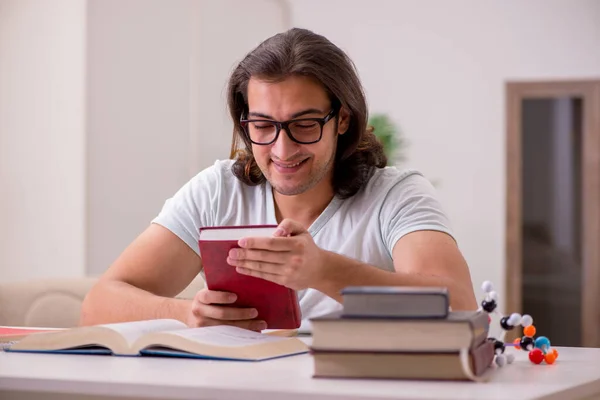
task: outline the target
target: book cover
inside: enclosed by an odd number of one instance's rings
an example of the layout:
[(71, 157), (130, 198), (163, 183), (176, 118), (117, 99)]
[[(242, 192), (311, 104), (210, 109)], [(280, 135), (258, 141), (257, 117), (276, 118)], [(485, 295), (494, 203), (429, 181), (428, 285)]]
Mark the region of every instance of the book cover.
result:
[(71, 354), (97, 354), (127, 356), (158, 356), (245, 361), (259, 361), (305, 353), (308, 353), (308, 346), (296, 337), (290, 337), (263, 334), (233, 326), (223, 325), (198, 328), (189, 328), (181, 321), (165, 319), (128, 322), (74, 328), (57, 332), (40, 333), (28, 336), (12, 345), (7, 351), (12, 352), (56, 353)]
[(449, 296), (447, 288), (437, 287), (412, 287), (390, 286), (354, 286), (344, 288), (341, 293), (343, 300), (343, 317), (367, 318), (372, 317), (378, 318), (382, 317), (395, 318), (447, 318), (449, 310)]
[(492, 342), (485, 341), (466, 352), (425, 352), (413, 353), (391, 352), (362, 352), (318, 351), (311, 349), (314, 366), (313, 377), (322, 378), (385, 379), (450, 380), (477, 380), (485, 375), (490, 369), (494, 356), (494, 347)]
[(237, 301), (231, 305), (238, 307), (252, 307), (257, 309), (258, 313), (257, 319), (264, 320), (267, 324), (268, 329), (295, 329), (301, 326), (301, 313), (296, 291), (281, 285), (260, 278), (239, 274), (234, 267), (227, 263), (228, 252), (233, 248), (239, 248), (238, 241), (244, 237), (272, 237), (277, 227), (273, 225), (264, 225), (262, 226), (238, 226), (206, 227), (200, 229), (199, 245), (207, 286), (211, 290), (231, 292), (237, 294)]
[(322, 350), (401, 351), (405, 352), (434, 351), (456, 351), (462, 348), (472, 348), (486, 340), (489, 330), (489, 321), (485, 312), (473, 311), (450, 312), (447, 318), (443, 319), (350, 318), (342, 317), (341, 311), (311, 319), (313, 339), (312, 347)]

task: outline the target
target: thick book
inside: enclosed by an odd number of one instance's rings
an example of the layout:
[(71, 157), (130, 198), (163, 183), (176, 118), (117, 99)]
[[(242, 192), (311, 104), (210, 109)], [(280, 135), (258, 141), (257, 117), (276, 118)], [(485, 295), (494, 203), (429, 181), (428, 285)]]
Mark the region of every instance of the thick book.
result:
[(385, 353), (353, 352), (312, 351), (314, 367), (313, 376), (317, 378), (388, 379), (437, 380), (483, 380), (491, 365), (494, 357), (494, 343), (486, 340), (473, 349), (466, 351), (431, 353), (399, 353), (389, 352)]
[(365, 318), (371, 317), (378, 318), (447, 318), (449, 310), (449, 297), (447, 288), (437, 287), (411, 287), (389, 286), (353, 286), (344, 288), (341, 292), (343, 300), (343, 316)]
[(367, 351), (417, 352), (426, 351), (457, 351), (464, 348), (471, 348), (476, 346), (487, 339), (489, 328), (488, 313), (476, 311), (451, 311), (446, 319), (397, 319), (393, 318), (381, 319), (367, 318), (369, 319), (345, 318), (338, 312), (310, 319), (313, 337), (312, 348), (320, 350)]
[(76, 354), (109, 354), (121, 356), (162, 356), (247, 361), (259, 361), (309, 352), (308, 346), (296, 337), (287, 337), (264, 334), (232, 326), (224, 325), (196, 328), (189, 328), (182, 321), (167, 319), (127, 322), (74, 328), (58, 332), (37, 333), (26, 337), (12, 345), (7, 351), (14, 352), (42, 352)]
[(258, 313), (257, 319), (266, 321), (268, 329), (295, 329), (300, 327), (301, 321), (301, 313), (296, 291), (276, 283), (259, 278), (241, 274), (237, 272), (235, 267), (227, 263), (228, 252), (233, 248), (239, 248), (238, 241), (245, 237), (272, 237), (278, 226), (272, 225), (262, 226), (229, 226), (200, 228), (199, 247), (207, 286), (210, 290), (231, 292), (237, 294), (237, 300), (231, 306), (240, 307), (251, 307), (257, 309)]

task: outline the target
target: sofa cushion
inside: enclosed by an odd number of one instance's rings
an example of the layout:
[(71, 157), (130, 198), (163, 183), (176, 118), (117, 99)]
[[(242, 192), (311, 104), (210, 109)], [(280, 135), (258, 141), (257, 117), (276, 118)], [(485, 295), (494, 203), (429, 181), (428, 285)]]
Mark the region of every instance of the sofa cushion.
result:
[[(38, 279), (29, 281), (9, 283), (0, 283), (0, 325), (11, 326), (50, 327), (68, 328), (77, 326), (79, 321), (81, 305), (86, 295), (98, 279), (93, 277), (86, 278), (52, 279)], [(204, 283), (200, 275), (176, 297), (190, 299), (204, 287)]]
[(79, 314), (82, 302), (87, 293), (96, 281), (96, 278), (75, 278), (71, 279), (39, 279), (28, 281), (0, 284), (0, 325), (56, 327), (70, 327), (77, 326), (79, 319)]

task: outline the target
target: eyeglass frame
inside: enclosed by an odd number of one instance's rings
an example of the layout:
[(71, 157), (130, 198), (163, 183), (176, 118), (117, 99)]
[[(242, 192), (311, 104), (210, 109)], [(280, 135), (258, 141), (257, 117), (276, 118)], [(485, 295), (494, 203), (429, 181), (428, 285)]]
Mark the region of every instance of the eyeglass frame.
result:
[[(246, 119), (240, 118), (240, 124), (244, 133), (250, 142), (257, 145), (269, 145), (276, 142), (282, 129), (286, 132), (287, 136), (294, 142), (300, 144), (313, 144), (319, 142), (322, 138), (324, 125), (336, 116), (338, 111), (334, 107), (324, 118), (301, 118), (284, 121), (280, 121), (265, 119)], [(304, 121), (308, 121), (317, 122), (320, 126), (320, 133), (319, 138), (313, 141), (307, 142), (300, 141), (293, 137), (289, 129), (289, 124)], [(267, 143), (260, 143), (252, 140), (247, 129), (248, 124), (253, 122), (273, 123), (276, 128), (276, 132), (273, 140)]]

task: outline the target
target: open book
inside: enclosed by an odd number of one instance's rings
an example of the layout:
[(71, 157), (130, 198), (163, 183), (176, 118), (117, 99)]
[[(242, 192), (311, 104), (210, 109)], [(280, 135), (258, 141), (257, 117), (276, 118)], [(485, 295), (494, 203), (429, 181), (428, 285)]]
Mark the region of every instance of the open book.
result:
[(11, 346), (7, 351), (14, 352), (44, 352), (78, 354), (106, 354), (136, 356), (147, 355), (232, 360), (258, 361), (308, 352), (308, 346), (297, 338), (263, 334), (240, 328), (226, 325), (197, 328), (188, 328), (186, 324), (176, 320), (166, 319), (159, 319), (73, 328), (59, 332), (39, 333), (31, 334)]

